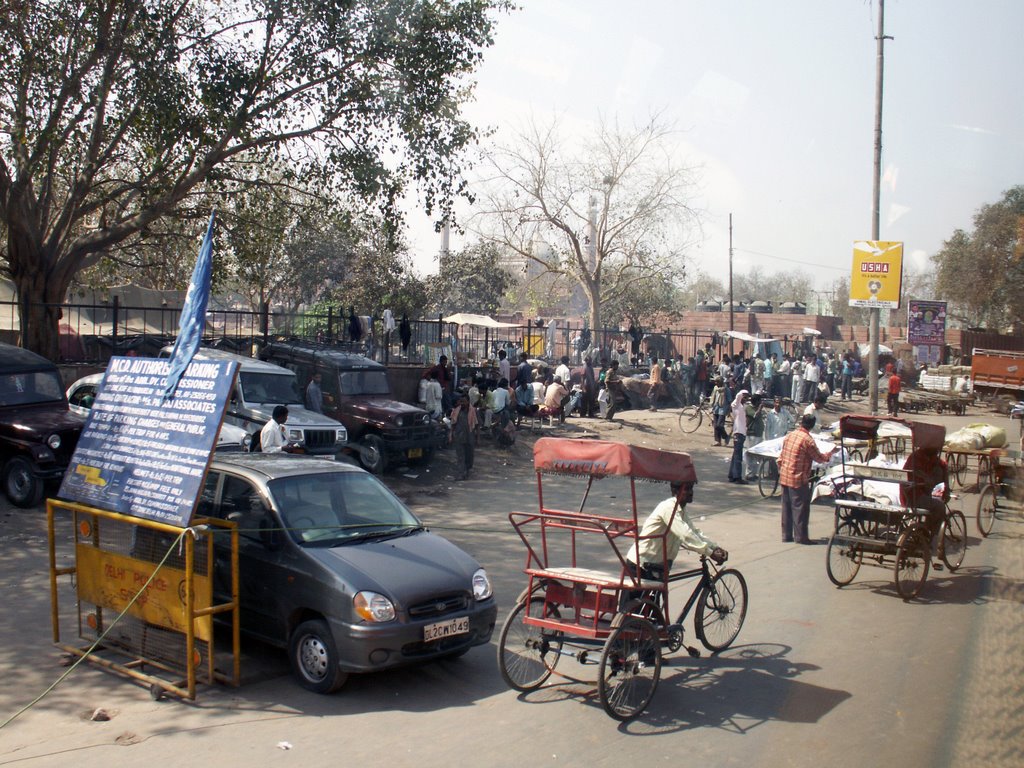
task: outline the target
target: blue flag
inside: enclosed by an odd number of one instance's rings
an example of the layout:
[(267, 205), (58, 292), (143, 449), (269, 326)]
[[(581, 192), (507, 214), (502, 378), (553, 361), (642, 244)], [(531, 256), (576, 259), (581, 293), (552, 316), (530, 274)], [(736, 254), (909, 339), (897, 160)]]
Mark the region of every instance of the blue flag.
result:
[(216, 211), (212, 211), (208, 226), (191, 279), (182, 310), (179, 325), (179, 332), (170, 359), (170, 364), (163, 397), (164, 402), (173, 397), (179, 381), (199, 348), (202, 337), (211, 287), (213, 232)]

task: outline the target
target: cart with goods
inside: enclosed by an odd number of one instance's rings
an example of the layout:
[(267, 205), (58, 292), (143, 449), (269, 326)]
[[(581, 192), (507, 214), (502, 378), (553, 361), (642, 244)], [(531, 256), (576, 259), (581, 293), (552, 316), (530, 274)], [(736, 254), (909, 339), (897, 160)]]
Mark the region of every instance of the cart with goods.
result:
[[(892, 569), (897, 593), (906, 600), (917, 596), (926, 581), (934, 552), (944, 567), (954, 572), (962, 564), (966, 548), (966, 523), (962, 513), (946, 506), (941, 520), (935, 521), (923, 506), (924, 500), (915, 497), (912, 470), (878, 463), (843, 463), (844, 493), (835, 499), (834, 531), (829, 541), (826, 562), (827, 575), (834, 584), (841, 587), (851, 583), (864, 563)], [(911, 456), (919, 449), (942, 449), (946, 430), (942, 426), (869, 416), (849, 415), (840, 420), (840, 440), (875, 440), (883, 423), (899, 421), (909, 428), (911, 435)]]

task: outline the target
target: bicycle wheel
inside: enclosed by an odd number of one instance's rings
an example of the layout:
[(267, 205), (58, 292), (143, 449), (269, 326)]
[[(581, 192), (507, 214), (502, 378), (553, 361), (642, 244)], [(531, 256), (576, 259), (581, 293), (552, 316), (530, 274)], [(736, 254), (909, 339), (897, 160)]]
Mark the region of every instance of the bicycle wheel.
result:
[[(564, 641), (563, 632), (527, 625), (524, 621), (526, 612), (531, 607), (530, 615), (536, 617), (543, 615), (545, 602), (542, 597), (534, 597), (527, 601), (520, 602), (506, 619), (501, 631), (498, 650), (498, 660), (500, 673), (505, 682), (512, 688), (521, 691), (533, 690), (542, 684), (551, 674), (557, 664)], [(559, 619), (559, 613), (554, 606), (548, 605), (546, 616)]]
[(996, 489), (994, 485), (988, 484), (981, 492), (978, 502), (976, 516), (978, 530), (983, 537), (987, 537), (991, 532), (997, 515), (998, 507)]
[(698, 406), (691, 405), (684, 407), (678, 418), (679, 427), (683, 433), (690, 434), (696, 431), (701, 425), (703, 417), (703, 410)]
[(648, 620), (627, 614), (607, 638), (599, 663), (598, 692), (603, 707), (612, 718), (624, 721), (635, 717), (645, 709), (653, 696), (660, 677), (661, 661), (660, 643), (656, 628)]
[(897, 550), (894, 571), (895, 584), (898, 592), (904, 600), (910, 600), (919, 593), (927, 577), (930, 563), (930, 542), (925, 526), (920, 523), (914, 523), (902, 532), (897, 542)]
[(738, 635), (745, 619), (748, 601), (748, 593), (745, 581), (740, 572), (734, 569), (727, 569), (719, 572), (711, 581), (697, 602), (695, 620), (696, 633), (702, 644), (710, 651), (721, 651), (728, 647)]
[(758, 474), (758, 485), (759, 491), (762, 497), (769, 497), (773, 496), (777, 493), (779, 486), (779, 478), (777, 461), (772, 458), (764, 458), (761, 462)]
[(967, 472), (967, 466), (966, 457), (959, 454), (947, 454), (947, 463), (951, 484), (955, 481), (958, 486), (963, 487), (965, 483)]
[(842, 541), (837, 541), (837, 537), (852, 536), (858, 535), (856, 527), (852, 522), (844, 522), (839, 524), (828, 544), (826, 566), (828, 578), (839, 588), (852, 582), (858, 572), (862, 562), (863, 554), (860, 546)]
[(948, 514), (943, 526), (940, 548), (940, 556), (943, 562), (951, 572), (955, 572), (961, 565), (964, 559), (967, 545), (966, 522), (964, 515), (958, 511), (953, 511)]

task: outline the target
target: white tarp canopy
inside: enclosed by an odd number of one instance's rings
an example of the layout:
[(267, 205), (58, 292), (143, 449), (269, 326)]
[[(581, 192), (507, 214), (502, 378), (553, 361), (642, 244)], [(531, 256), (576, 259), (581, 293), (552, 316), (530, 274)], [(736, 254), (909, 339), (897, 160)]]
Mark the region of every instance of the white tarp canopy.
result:
[[(870, 344), (861, 344), (859, 347), (859, 354), (862, 359), (866, 359), (870, 353)], [(893, 355), (893, 350), (889, 347), (880, 343), (878, 346), (878, 354), (882, 354)]]
[(802, 332), (806, 335), (819, 336), (821, 335), (821, 331), (813, 328), (808, 327), (804, 327)]
[(444, 322), (452, 323), (460, 325), (468, 325), (489, 328), (503, 328), (518, 327), (519, 324), (499, 322), (488, 316), (469, 313), (457, 313), (443, 318)]
[(756, 337), (745, 332), (730, 330), (725, 332), (726, 336), (746, 342), (757, 343), (767, 343), (774, 342), (775, 338), (760, 337)]

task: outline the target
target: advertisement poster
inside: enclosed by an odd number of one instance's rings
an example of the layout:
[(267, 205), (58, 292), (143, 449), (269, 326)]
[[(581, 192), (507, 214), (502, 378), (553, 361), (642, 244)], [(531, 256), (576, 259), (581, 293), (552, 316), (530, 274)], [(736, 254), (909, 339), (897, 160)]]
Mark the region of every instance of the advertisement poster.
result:
[(161, 403), (170, 361), (135, 357), (114, 357), (111, 362), (60, 489), (59, 497), (108, 510), (182, 527), (189, 525), (221, 423), (238, 366), (235, 362), (193, 360), (187, 368), (172, 399)]
[(912, 345), (943, 345), (945, 341), (947, 303), (934, 301), (910, 301), (908, 305), (908, 342)]
[(883, 241), (859, 241), (854, 244), (854, 248), (849, 297), (849, 306), (859, 307), (895, 309), (899, 307), (902, 283), (902, 265), (903, 243)]

